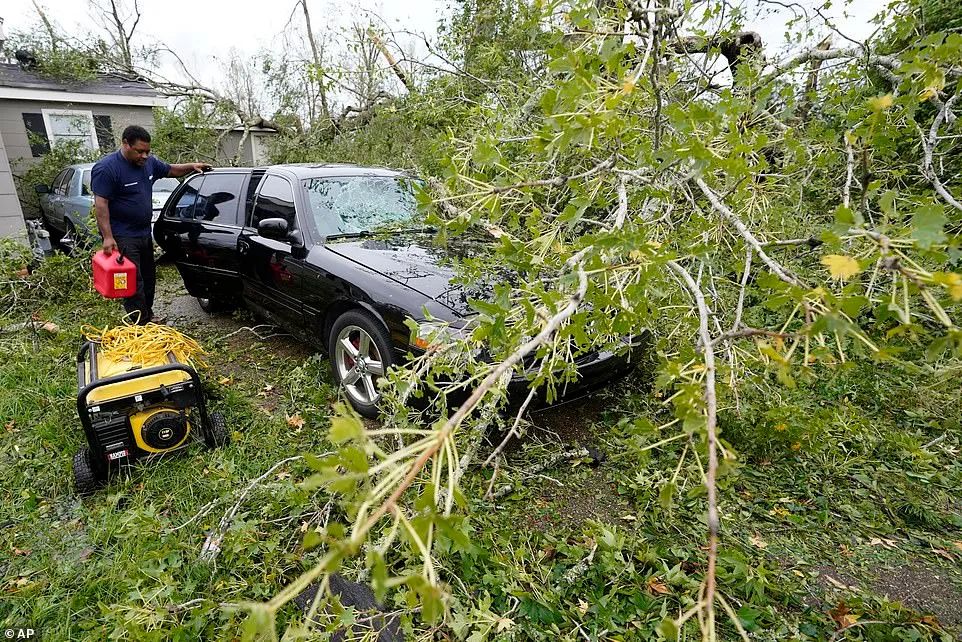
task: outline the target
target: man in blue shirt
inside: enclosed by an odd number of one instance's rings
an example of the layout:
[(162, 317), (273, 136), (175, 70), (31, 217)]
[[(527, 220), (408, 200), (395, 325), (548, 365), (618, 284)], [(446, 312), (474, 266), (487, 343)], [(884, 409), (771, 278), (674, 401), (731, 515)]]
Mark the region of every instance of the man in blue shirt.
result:
[(151, 234), (152, 188), (154, 182), (165, 177), (181, 177), (191, 173), (208, 171), (212, 166), (202, 163), (170, 164), (150, 155), (150, 135), (143, 127), (132, 125), (123, 130), (121, 149), (99, 160), (93, 167), (91, 175), (91, 187), (95, 197), (96, 218), (103, 241), (103, 251), (108, 256), (117, 251), (137, 265), (137, 292), (124, 300), (124, 308), (138, 324), (145, 324), (154, 319), (152, 307), (155, 292), (156, 272)]

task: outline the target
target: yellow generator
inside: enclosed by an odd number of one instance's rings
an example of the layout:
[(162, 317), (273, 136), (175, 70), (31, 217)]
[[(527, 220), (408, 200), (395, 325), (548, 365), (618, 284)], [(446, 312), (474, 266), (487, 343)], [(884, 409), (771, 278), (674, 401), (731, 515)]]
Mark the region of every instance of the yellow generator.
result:
[(116, 359), (104, 354), (98, 342), (86, 341), (77, 356), (78, 388), (77, 410), (89, 445), (74, 455), (73, 465), (76, 490), (81, 495), (90, 494), (106, 481), (109, 476), (141, 459), (159, 457), (184, 449), (200, 437), (210, 449), (228, 443), (228, 433), (223, 416), (217, 412), (208, 414), (202, 384), (195, 368), (179, 361), (172, 351), (152, 362), (138, 363), (128, 359)]

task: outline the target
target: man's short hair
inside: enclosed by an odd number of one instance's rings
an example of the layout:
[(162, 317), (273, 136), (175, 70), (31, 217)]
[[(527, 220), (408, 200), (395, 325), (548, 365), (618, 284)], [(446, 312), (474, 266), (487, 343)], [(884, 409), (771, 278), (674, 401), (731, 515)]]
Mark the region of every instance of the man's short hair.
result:
[(138, 141), (143, 141), (147, 143), (151, 143), (151, 137), (145, 128), (137, 125), (130, 125), (124, 129), (121, 140), (129, 145), (133, 145)]

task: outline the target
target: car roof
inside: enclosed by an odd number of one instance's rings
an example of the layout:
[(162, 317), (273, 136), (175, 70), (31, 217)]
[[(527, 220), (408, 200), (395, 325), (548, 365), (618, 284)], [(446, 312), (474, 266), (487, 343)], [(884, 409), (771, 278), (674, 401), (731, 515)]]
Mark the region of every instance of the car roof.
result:
[(267, 166), (256, 168), (261, 170), (280, 169), (285, 170), (299, 178), (310, 178), (332, 176), (361, 176), (384, 177), (398, 177), (411, 176), (408, 172), (398, 170), (349, 164), (331, 163), (299, 163), (295, 164), (284, 164)]

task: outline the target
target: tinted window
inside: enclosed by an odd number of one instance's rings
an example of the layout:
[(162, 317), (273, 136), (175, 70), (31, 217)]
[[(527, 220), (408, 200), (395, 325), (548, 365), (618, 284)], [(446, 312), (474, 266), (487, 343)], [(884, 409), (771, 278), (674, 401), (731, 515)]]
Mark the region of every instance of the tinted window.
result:
[(193, 210), (193, 216), (196, 220), (231, 225), (237, 225), (237, 212), (238, 198), (244, 178), (243, 174), (212, 174), (205, 177), (196, 198), (196, 203)]
[(251, 219), (251, 215), (254, 203), (257, 188), (264, 176), (264, 170), (254, 170), (251, 175), (247, 190), (245, 206), (244, 219), (246, 221), (246, 225), (253, 226)]
[(189, 180), (186, 184), (176, 203), (168, 216), (172, 218), (193, 219), (199, 190), (204, 179), (202, 175)]
[(66, 175), (67, 170), (62, 170), (53, 180), (50, 186), (50, 192), (56, 193), (61, 185)]
[(74, 171), (73, 169), (67, 169), (62, 174), (55, 187), (55, 192), (59, 195), (68, 195), (69, 188)]
[(286, 180), (276, 176), (268, 176), (263, 180), (261, 188), (257, 196), (252, 214), (252, 226), (256, 228), (260, 220), (271, 218), (282, 218), (288, 221), (289, 229), (295, 229), (296, 221), (293, 189), (290, 183)]
[(347, 177), (317, 178), (306, 179), (302, 182), (318, 230), (325, 235), (372, 231), (397, 226), (409, 226), (418, 217), (418, 207), (414, 192), (414, 180), (403, 178), (361, 176)]

